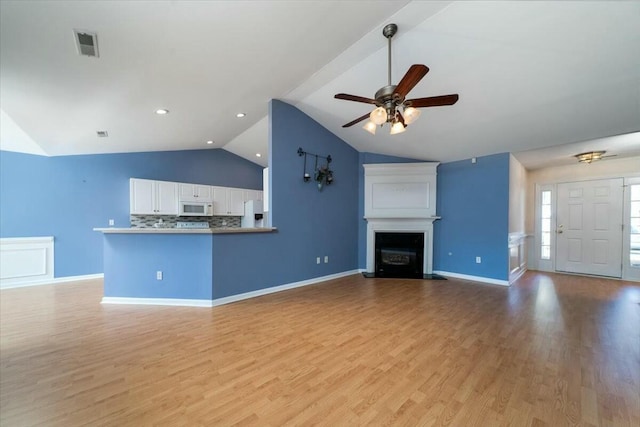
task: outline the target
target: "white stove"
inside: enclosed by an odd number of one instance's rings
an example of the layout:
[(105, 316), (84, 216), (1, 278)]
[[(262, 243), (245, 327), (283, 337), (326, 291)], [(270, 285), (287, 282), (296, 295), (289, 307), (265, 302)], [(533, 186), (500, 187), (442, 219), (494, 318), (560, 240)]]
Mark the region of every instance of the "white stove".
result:
[(205, 221), (199, 222), (182, 222), (180, 221), (176, 223), (176, 228), (183, 229), (206, 229), (210, 228), (210, 227), (209, 223)]

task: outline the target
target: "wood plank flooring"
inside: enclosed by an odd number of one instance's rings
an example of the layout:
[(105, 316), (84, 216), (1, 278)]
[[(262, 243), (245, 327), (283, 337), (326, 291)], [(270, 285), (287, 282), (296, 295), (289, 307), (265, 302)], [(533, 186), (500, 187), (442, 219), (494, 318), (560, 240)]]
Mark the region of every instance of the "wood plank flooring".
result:
[(6, 290), (0, 292), (0, 425), (5, 426), (65, 426), (98, 425), (121, 426), (341, 425), (472, 426), (640, 426), (640, 288), (637, 283), (529, 272), (511, 288), (455, 280), (441, 281), (364, 279), (358, 275), (214, 308), (101, 305), (102, 281)]

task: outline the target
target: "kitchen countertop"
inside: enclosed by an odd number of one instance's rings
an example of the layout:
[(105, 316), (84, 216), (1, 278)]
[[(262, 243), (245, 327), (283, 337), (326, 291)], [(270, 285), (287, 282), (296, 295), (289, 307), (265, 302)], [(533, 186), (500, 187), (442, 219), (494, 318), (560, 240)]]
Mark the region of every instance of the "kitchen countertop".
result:
[(216, 228), (194, 229), (164, 228), (120, 228), (110, 227), (108, 228), (95, 228), (92, 230), (108, 234), (222, 234), (245, 233), (264, 233), (273, 232), (278, 229), (274, 227), (250, 228)]

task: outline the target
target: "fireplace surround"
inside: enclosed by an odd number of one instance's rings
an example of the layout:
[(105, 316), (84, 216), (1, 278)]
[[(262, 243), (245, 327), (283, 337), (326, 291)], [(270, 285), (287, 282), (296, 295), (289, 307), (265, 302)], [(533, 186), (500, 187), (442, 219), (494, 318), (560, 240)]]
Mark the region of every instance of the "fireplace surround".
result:
[[(439, 218), (436, 214), (436, 170), (438, 163), (432, 162), (419, 163), (387, 164), (363, 164), (365, 171), (365, 217), (367, 221), (366, 252), (366, 272), (368, 276), (379, 276), (376, 272), (376, 233), (409, 233), (421, 235), (422, 249), (422, 276), (431, 276), (433, 272), (433, 222)], [(401, 261), (404, 254), (398, 253), (397, 261)], [(415, 254), (416, 261), (421, 262), (417, 254)], [(417, 272), (410, 277), (418, 277)], [(406, 272), (401, 274), (407, 278)]]

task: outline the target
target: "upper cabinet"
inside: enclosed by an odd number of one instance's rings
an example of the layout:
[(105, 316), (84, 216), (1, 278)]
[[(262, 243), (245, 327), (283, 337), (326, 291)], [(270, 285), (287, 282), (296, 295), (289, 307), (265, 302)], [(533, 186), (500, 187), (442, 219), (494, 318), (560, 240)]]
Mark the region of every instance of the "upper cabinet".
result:
[(193, 184), (183, 183), (179, 183), (179, 200), (184, 201), (190, 201), (209, 202), (213, 201), (213, 187), (208, 185)]
[(179, 215), (179, 201), (192, 202), (213, 202), (213, 210), (214, 216), (244, 216), (244, 202), (250, 200), (262, 200), (263, 191), (238, 188), (221, 187), (205, 185), (130, 178), (130, 214), (143, 215)]
[(263, 200), (263, 192), (259, 190), (244, 190), (244, 202), (246, 202), (252, 200)]
[(130, 181), (130, 214), (172, 215), (178, 215), (178, 210), (177, 195), (178, 185), (172, 182), (158, 181), (131, 178)]
[(243, 189), (223, 187), (218, 187), (214, 186), (213, 189), (214, 216), (240, 216), (244, 215), (245, 190)]

